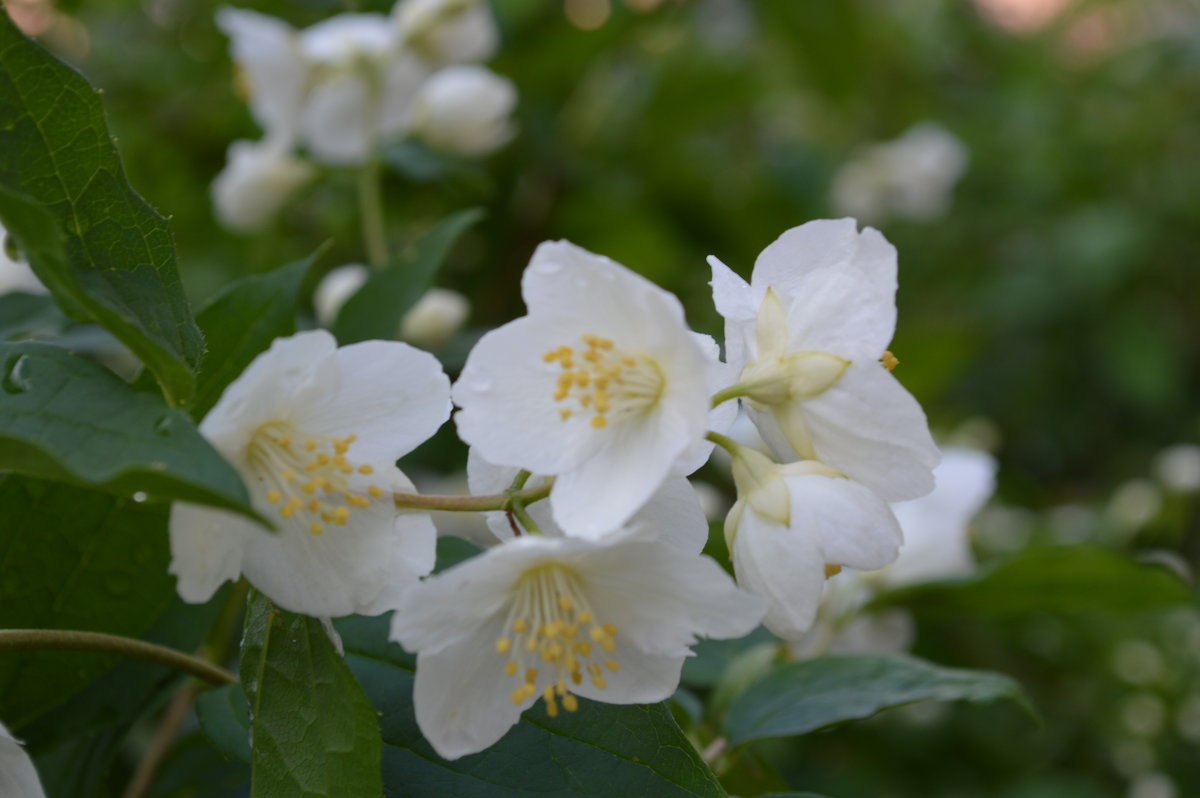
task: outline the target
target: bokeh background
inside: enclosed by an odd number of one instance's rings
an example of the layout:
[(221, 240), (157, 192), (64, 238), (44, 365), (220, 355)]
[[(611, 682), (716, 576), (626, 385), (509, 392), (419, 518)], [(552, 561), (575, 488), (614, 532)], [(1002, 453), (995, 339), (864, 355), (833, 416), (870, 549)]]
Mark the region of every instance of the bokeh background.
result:
[[(412, 241), (454, 210), (481, 206), (488, 216), (457, 245), (437, 282), (471, 298), (470, 327), (440, 353), (453, 369), (480, 331), (520, 315), (519, 276), (537, 242), (561, 237), (610, 256), (680, 295), (694, 328), (719, 335), (704, 256), (715, 254), (747, 276), (758, 251), (787, 228), (815, 218), (855, 214), (882, 230), (901, 253), (897, 376), (921, 400), (940, 439), (991, 450), (999, 460), (999, 491), (973, 525), (973, 546), (983, 564), (1038, 546), (1098, 544), (1190, 574), (1200, 557), (1200, 450), (1179, 447), (1200, 439), (1200, 4), (1194, 0), (675, 0), (492, 0), (504, 40), (490, 67), (514, 81), (520, 93), (517, 138), (490, 159), (461, 162), (404, 142), (388, 150), (387, 214), (394, 239)], [(801, 787), (828, 795), (1038, 798), (1185, 798), (1200, 795), (1200, 616), (1194, 606), (1148, 613), (1026, 612), (986, 616), (918, 611), (916, 653), (949, 665), (998, 669), (1018, 677), (1042, 711), (1040, 727), (1006, 707), (916, 707), (806, 738), (753, 745), (724, 773), (733, 793), (750, 795)], [(134, 187), (172, 220), (183, 278), (197, 307), (232, 279), (303, 258), (331, 239), (308, 282), (340, 264), (363, 260), (353, 173), (329, 170), (261, 236), (235, 235), (216, 224), (208, 191), (232, 140), (260, 136), (240, 96), (226, 38), (213, 25), (215, 4), (193, 0), (8, 0), (9, 12), (103, 90), (106, 110)], [(346, 10), (388, 11), (387, 1), (249, 0), (240, 4), (304, 26)], [(449, 429), (419, 453), (429, 474), (453, 479), (464, 455)], [(201, 795), (166, 780), (158, 795)], [(727, 476), (714, 468), (704, 478), (728, 494)]]

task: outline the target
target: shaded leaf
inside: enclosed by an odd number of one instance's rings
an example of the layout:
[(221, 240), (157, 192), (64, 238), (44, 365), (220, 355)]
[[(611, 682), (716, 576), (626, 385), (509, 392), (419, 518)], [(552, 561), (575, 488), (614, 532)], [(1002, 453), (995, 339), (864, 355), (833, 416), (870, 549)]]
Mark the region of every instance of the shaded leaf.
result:
[(256, 798), (366, 798), (382, 794), (380, 771), (380, 739), (375, 711), (344, 661), (334, 648), (319, 620), (278, 610), (261, 593), (251, 591), (242, 646), (241, 680), (249, 702), (252, 776), (252, 795)]
[(802, 734), (849, 720), (866, 718), (886, 709), (923, 701), (945, 701), (964, 700), (979, 703), (1010, 699), (1032, 714), (1032, 710), (1019, 685), (1010, 677), (992, 672), (944, 668), (907, 655), (891, 654), (830, 656), (782, 665), (747, 689), (731, 706), (725, 718), (726, 735), (732, 744), (740, 744), (751, 740)]
[(871, 606), (903, 605), (919, 612), (1008, 616), (1039, 612), (1139, 612), (1186, 604), (1192, 601), (1191, 591), (1185, 582), (1166, 567), (1139, 563), (1120, 553), (1097, 546), (1066, 546), (1030, 549), (966, 579), (918, 585), (881, 595)]
[(307, 270), (323, 250), (319, 250), (310, 257), (268, 273), (246, 277), (231, 284), (198, 313), (197, 319), (208, 345), (192, 410), (194, 417), (202, 417), (217, 401), (226, 387), (242, 372), (257, 355), (266, 350), (275, 338), (295, 333), (295, 309), (301, 282)]
[(726, 793), (673, 719), (666, 703), (647, 706), (616, 706), (581, 700), (579, 710), (550, 719), (539, 705), (525, 712), (520, 722), (496, 744), (485, 751), (449, 762), (441, 759), (421, 736), (413, 714), (412, 693), (415, 668), (413, 657), (386, 640), (387, 618), (348, 618), (337, 624), (346, 646), (347, 660), (381, 714), (385, 795), (408, 798), (516, 798), (538, 796), (621, 796), (625, 798), (722, 798)]
[(20, 33), (5, 14), (0, 14), (0, 189), (0, 219), (21, 246), (38, 276), (72, 316), (101, 323), (135, 352), (155, 373), (169, 398), (186, 404), (195, 389), (194, 372), (203, 350), (203, 339), (191, 315), (176, 269), (173, 243), (167, 222), (131, 188), (107, 129), (99, 98), (85, 79)]
[(484, 217), (480, 209), (468, 209), (449, 216), (416, 244), (411, 257), (398, 256), (383, 269), (372, 272), (365, 283), (343, 306), (333, 326), (333, 330), (341, 346), (368, 339), (391, 339), (395, 337), (402, 317), (427, 291), (453, 245), (466, 230)]
[(201, 728), (214, 745), (227, 756), (249, 763), (251, 759), (249, 736), (249, 711), (245, 691), (241, 684), (232, 684), (206, 691), (197, 697), (196, 710)]
[(39, 477), (77, 483), (128, 496), (136, 491), (230, 509), (257, 519), (238, 474), (199, 433), (183, 411), (167, 407), (159, 397), (137, 391), (103, 367), (48, 344), (28, 343), (0, 343), (0, 468)]

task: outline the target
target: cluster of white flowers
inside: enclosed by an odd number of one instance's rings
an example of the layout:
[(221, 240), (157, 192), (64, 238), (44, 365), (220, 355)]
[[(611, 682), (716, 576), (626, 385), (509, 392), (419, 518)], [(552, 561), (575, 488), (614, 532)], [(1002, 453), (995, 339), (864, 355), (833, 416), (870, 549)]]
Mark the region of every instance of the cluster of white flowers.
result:
[(317, 163), (356, 168), (369, 162), (387, 140), (412, 135), (443, 151), (468, 156), (485, 155), (506, 143), (514, 133), (510, 117), (517, 100), (513, 83), (477, 64), (492, 55), (499, 35), (484, 0), (400, 0), (390, 14), (352, 13), (338, 15), (299, 31), (281, 20), (247, 10), (225, 7), (218, 12), (217, 25), (230, 36), (233, 56), (254, 117), (266, 132), (261, 142), (237, 141), (230, 146), (227, 165), (212, 186), (218, 218), (229, 228), (250, 232), (266, 224), (296, 190), (316, 176), (314, 165), (296, 155), (298, 148)]
[(878, 222), (890, 217), (927, 221), (942, 217), (949, 207), (953, 188), (966, 169), (968, 152), (960, 139), (939, 124), (925, 121), (910, 128), (894, 140), (873, 144), (861, 149), (835, 174), (831, 190), (832, 205), (837, 212), (872, 222)]
[[(177, 503), (171, 519), (172, 567), (184, 599), (205, 601), (222, 581), (243, 575), (281, 606), (319, 617), (393, 610), (391, 637), (418, 655), (414, 699), (418, 724), (437, 752), (448, 759), (482, 750), (498, 740), (539, 698), (550, 715), (577, 709), (580, 697), (619, 704), (663, 701), (677, 688), (683, 663), (697, 637), (742, 637), (759, 623), (792, 640), (812, 625), (825, 580), (841, 567), (877, 569), (895, 560), (902, 532), (887, 503), (928, 493), (939, 457), (920, 407), (889, 373), (896, 360), (886, 350), (895, 326), (896, 255), (879, 233), (845, 220), (813, 222), (789, 231), (760, 255), (749, 284), (713, 259), (715, 304), (726, 320), (725, 361), (713, 339), (690, 331), (679, 300), (631, 270), (567, 242), (545, 242), (535, 252), (521, 283), (528, 314), (485, 334), (473, 349), (452, 389), (437, 360), (403, 343), (373, 341), (337, 349), (329, 334), (316, 330), (278, 341), (233, 382), (200, 429), (242, 474), (259, 511), (276, 523), (274, 535), (223, 512)], [(453, 399), (459, 436), (469, 445), (470, 497), (420, 496), (393, 463), (435, 432), (449, 415)], [(725, 526), (738, 583), (702, 553), (709, 529), (697, 495), (685, 478), (711, 455), (715, 442), (731, 452), (738, 497)], [(494, 538), (484, 553), (434, 576), (432, 508), (484, 511)], [(771, 457), (727, 438), (740, 402), (771, 446)]]

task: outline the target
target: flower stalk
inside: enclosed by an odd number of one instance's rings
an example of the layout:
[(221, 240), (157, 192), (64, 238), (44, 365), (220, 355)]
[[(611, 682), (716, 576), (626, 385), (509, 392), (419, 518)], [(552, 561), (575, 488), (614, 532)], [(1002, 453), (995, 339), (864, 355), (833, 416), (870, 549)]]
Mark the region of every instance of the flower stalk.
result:
[[(475, 496), (462, 496), (452, 495), (393, 493), (393, 501), (398, 509), (438, 510), (462, 512), (511, 511), (532, 531), (537, 526), (529, 527), (526, 522), (524, 506), (545, 498), (549, 495), (553, 481), (547, 481), (537, 487), (525, 489), (518, 486), (499, 493)], [(524, 479), (519, 474), (513, 485), (522, 485), (529, 476), (528, 472), (522, 472)]]

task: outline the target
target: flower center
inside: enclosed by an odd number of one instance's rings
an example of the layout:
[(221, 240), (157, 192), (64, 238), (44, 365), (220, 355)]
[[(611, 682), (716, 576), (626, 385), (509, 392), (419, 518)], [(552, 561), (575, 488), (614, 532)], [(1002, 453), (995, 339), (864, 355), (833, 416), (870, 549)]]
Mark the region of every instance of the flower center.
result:
[(590, 424), (593, 428), (605, 428), (610, 421), (645, 412), (656, 404), (663, 390), (665, 380), (656, 362), (644, 354), (633, 354), (617, 349), (611, 339), (583, 333), (584, 347), (579, 350), (563, 345), (544, 353), (543, 360), (548, 363), (557, 363), (561, 369), (553, 396), (555, 401), (567, 405), (558, 410), (564, 422), (577, 413), (585, 416), (591, 413)]
[(266, 498), (284, 519), (308, 520), (307, 527), (312, 534), (321, 534), (327, 524), (344, 525), (355, 509), (369, 506), (371, 499), (383, 498), (384, 492), (376, 485), (352, 486), (349, 479), (357, 475), (370, 475), (375, 471), (370, 464), (356, 465), (345, 456), (357, 437), (353, 434), (340, 438), (313, 436), (298, 441), (288, 423), (267, 423), (257, 430), (248, 447), (247, 458), (267, 488)]
[(534, 568), (522, 576), (505, 626), (512, 636), (498, 638), (495, 650), (502, 655), (509, 655), (503, 667), (506, 674), (520, 681), (510, 695), (514, 706), (541, 693), (549, 716), (557, 716), (559, 699), (566, 711), (575, 711), (579, 704), (570, 686), (581, 684), (586, 677), (598, 689), (606, 689), (605, 671), (616, 672), (620, 666), (614, 657), (616, 628), (612, 623), (600, 623), (595, 617), (574, 573), (560, 565), (552, 564)]

